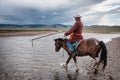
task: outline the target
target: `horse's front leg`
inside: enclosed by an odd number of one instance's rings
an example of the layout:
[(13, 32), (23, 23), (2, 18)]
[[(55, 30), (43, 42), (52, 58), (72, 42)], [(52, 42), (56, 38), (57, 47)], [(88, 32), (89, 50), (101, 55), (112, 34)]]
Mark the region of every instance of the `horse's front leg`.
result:
[(67, 66), (72, 57), (70, 56), (69, 56), (66, 62), (66, 66)]
[(76, 66), (76, 72), (80, 71), (79, 70), (77, 63), (76, 55), (75, 57), (74, 55), (73, 59)]
[(67, 70), (65, 71), (68, 71), (67, 67), (68, 69), (68, 64), (72, 57), (70, 55), (67, 60), (65, 66), (63, 63), (63, 67)]

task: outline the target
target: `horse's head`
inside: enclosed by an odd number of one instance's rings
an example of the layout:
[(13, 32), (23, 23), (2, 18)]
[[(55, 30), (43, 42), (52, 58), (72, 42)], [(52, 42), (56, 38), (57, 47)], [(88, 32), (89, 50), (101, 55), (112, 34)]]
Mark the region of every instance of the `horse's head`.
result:
[(58, 52), (59, 52), (59, 51), (61, 48), (61, 46), (62, 48), (65, 41), (65, 39), (61, 38), (56, 38), (58, 39), (54, 39), (55, 43), (55, 51)]

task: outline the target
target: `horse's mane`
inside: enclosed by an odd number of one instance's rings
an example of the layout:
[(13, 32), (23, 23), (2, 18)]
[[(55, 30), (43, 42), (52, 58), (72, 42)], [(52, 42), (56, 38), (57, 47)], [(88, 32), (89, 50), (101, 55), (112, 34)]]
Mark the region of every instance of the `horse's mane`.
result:
[(59, 41), (64, 41), (64, 39), (62, 38), (58, 38)]
[(64, 42), (68, 41), (68, 39), (66, 38), (58, 38), (58, 40)]

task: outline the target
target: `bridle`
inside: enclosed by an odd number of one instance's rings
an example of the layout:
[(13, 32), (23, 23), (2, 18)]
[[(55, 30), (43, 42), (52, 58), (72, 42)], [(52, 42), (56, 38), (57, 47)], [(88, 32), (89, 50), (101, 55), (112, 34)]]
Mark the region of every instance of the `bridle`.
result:
[[(63, 49), (63, 54), (61, 55), (57, 54), (62, 57), (64, 56), (64, 49)], [(56, 46), (58, 45), (58, 39), (56, 40), (56, 44), (55, 44)], [(63, 44), (65, 43), (63, 42)], [(57, 44), (57, 45), (56, 45)]]

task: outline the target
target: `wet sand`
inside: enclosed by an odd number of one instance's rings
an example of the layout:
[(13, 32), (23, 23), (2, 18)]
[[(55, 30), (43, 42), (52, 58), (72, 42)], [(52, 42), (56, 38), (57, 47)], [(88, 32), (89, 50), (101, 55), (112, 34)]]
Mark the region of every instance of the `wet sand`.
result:
[(107, 42), (108, 56), (108, 63), (104, 74), (106, 74), (106, 77), (110, 79), (111, 80), (120, 80), (120, 61), (119, 63), (120, 59), (120, 36), (119, 38), (115, 38), (111, 41), (108, 43)]
[(107, 56), (108, 54), (108, 57), (107, 62), (108, 60), (107, 65), (105, 71), (104, 71), (100, 69), (99, 70), (98, 74), (96, 75), (93, 74), (93, 67), (91, 66), (92, 64), (92, 62), (89, 68), (89, 72), (91, 73), (88, 74), (89, 78), (88, 80), (120, 80), (120, 61), (119, 63), (120, 59), (120, 37), (116, 38), (113, 38), (111, 42), (110, 40), (110, 42), (106, 44), (108, 52)]

